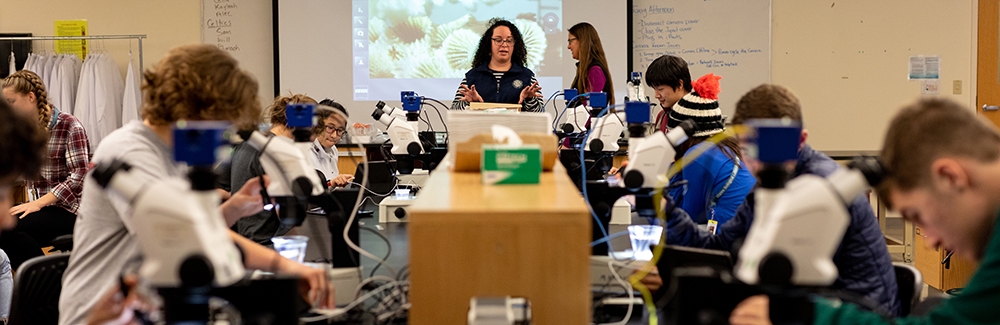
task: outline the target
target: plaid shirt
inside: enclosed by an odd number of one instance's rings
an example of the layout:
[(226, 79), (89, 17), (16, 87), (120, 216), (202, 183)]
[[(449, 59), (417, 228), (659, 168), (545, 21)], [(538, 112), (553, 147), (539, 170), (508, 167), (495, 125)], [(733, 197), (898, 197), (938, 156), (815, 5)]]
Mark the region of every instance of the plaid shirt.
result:
[(75, 117), (69, 114), (61, 112), (55, 117), (55, 125), (51, 128), (47, 146), (45, 161), (40, 170), (40, 177), (35, 180), (28, 180), (27, 185), (28, 189), (35, 191), (38, 198), (50, 192), (59, 200), (55, 205), (75, 214), (78, 208), (85, 176), (90, 168), (89, 164), (91, 156), (88, 139), (82, 123)]

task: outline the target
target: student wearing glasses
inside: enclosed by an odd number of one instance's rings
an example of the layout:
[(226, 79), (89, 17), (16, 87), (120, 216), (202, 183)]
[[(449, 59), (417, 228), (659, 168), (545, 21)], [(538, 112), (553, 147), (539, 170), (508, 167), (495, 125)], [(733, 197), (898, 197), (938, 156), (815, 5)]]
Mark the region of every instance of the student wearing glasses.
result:
[(614, 91), (606, 57), (597, 31), (590, 23), (582, 22), (573, 26), (568, 30), (567, 49), (571, 51), (572, 58), (577, 60), (577, 72), (571, 87), (575, 89), (581, 94), (592, 92), (603, 92), (607, 94), (609, 106), (614, 104)]
[[(338, 163), (338, 152), (335, 145), (340, 142), (346, 131), (346, 120), (344, 116), (348, 116), (346, 109), (340, 104), (329, 99), (325, 99), (319, 103), (323, 109), (316, 109), (317, 122), (312, 131), (315, 138), (312, 144), (312, 151), (316, 157), (319, 164), (316, 169), (321, 171), (327, 181), (329, 186), (334, 187), (343, 187), (353, 180), (353, 175), (347, 174), (340, 174)], [(336, 112), (323, 106), (327, 106), (330, 108), (340, 111), (343, 115)]]
[(481, 102), (521, 104), (521, 111), (542, 112), (543, 106), (541, 89), (532, 71), (526, 67), (527, 51), (520, 31), (512, 22), (496, 18), (488, 22), (490, 26), (481, 38), (471, 69), (467, 73), (456, 93), (451, 109), (467, 109), (471, 102)]
[[(242, 218), (231, 224), (231, 228), (241, 235), (261, 245), (272, 247), (271, 238), (277, 236), (283, 236), (293, 228), (282, 223), (274, 210), (263, 210), (253, 215)], [(245, 141), (235, 147), (231, 158), (229, 184), (242, 184), (265, 174), (259, 158), (261, 152)], [(292, 128), (287, 127), (286, 107), (293, 104), (317, 104), (316, 100), (304, 94), (295, 94), (287, 96), (277, 96), (272, 104), (267, 107), (265, 114), (270, 123), (268, 135), (293, 139)], [(231, 194), (236, 195), (240, 188), (231, 187)]]

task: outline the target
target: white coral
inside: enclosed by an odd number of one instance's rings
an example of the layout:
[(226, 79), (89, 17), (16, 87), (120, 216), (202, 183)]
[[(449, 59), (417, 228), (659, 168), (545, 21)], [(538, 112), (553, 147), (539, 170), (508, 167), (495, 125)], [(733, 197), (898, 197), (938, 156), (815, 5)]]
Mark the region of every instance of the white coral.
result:
[(522, 35), (527, 52), (526, 65), (529, 69), (535, 70), (540, 63), (544, 59), (544, 55), (547, 45), (544, 32), (542, 28), (537, 22), (523, 19), (517, 19), (513, 22)]
[(414, 78), (445, 78), (454, 77), (455, 70), (450, 67), (445, 61), (433, 56), (425, 58), (425, 60), (419, 63), (413, 75)]
[(433, 30), (433, 24), (428, 17), (424, 16), (418, 17), (409, 17), (403, 21), (395, 23), (387, 29), (386, 35), (399, 40), (405, 43), (411, 43), (424, 38)]
[(478, 47), (481, 36), (478, 34), (468, 29), (459, 29), (446, 38), (443, 44), (444, 54), (450, 66), (455, 69), (465, 70), (470, 69), (472, 64), (475, 53)]
[(467, 25), (471, 17), (470, 15), (466, 14), (452, 21), (435, 27), (433, 32), (430, 35), (430, 41), (432, 46), (436, 47), (440, 47), (448, 36)]
[(375, 42), (382, 38), (386, 30), (386, 26), (385, 22), (381, 18), (375, 17), (370, 17), (368, 21), (369, 37), (370, 42), (374, 43)]
[(396, 61), (389, 55), (392, 51), (392, 46), (388, 45), (383, 41), (379, 41), (370, 44), (369, 51), (369, 76), (372, 78), (395, 78), (393, 72), (396, 68)]
[(381, 17), (387, 21), (392, 22), (399, 22), (404, 21), (409, 17), (426, 16), (425, 4), (425, 0), (378, 0), (370, 7), (374, 8), (373, 12), (376, 16)]
[(394, 71), (394, 75), (398, 78), (413, 78), (416, 70), (420, 63), (427, 58), (432, 57), (428, 43), (425, 38), (411, 43), (400, 43), (394, 44), (394, 49), (399, 52), (400, 57), (397, 61)]

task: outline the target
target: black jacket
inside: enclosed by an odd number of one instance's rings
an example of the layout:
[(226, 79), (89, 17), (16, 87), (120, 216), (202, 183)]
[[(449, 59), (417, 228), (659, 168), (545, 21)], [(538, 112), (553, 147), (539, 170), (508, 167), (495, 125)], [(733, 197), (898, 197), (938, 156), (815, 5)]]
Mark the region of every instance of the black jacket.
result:
[(520, 101), (520, 93), (526, 87), (530, 86), (534, 74), (531, 70), (516, 64), (512, 64), (511, 68), (501, 76), (499, 87), (492, 70), (489, 69), (487, 63), (468, 71), (465, 77), (467, 86), (471, 86), (475, 85), (478, 94), (482, 97), (484, 102), (516, 104)]

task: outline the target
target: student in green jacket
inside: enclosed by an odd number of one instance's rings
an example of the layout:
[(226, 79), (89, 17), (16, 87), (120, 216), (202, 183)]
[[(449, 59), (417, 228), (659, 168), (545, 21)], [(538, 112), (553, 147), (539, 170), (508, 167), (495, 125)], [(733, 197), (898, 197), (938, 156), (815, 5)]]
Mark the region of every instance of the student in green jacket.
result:
[[(928, 245), (939, 246), (981, 264), (961, 294), (945, 301), (925, 315), (893, 320), (893, 324), (1000, 324), (1000, 222), (1000, 131), (989, 122), (977, 117), (972, 110), (951, 101), (938, 99), (923, 99), (901, 110), (890, 124), (880, 158), (889, 173), (878, 189), (879, 197), (907, 220), (922, 228)], [(854, 305), (819, 299), (814, 302), (814, 324), (890, 324), (889, 320), (870, 312), (860, 310)], [(730, 315), (731, 324), (770, 324), (767, 296), (756, 296), (744, 300)]]

